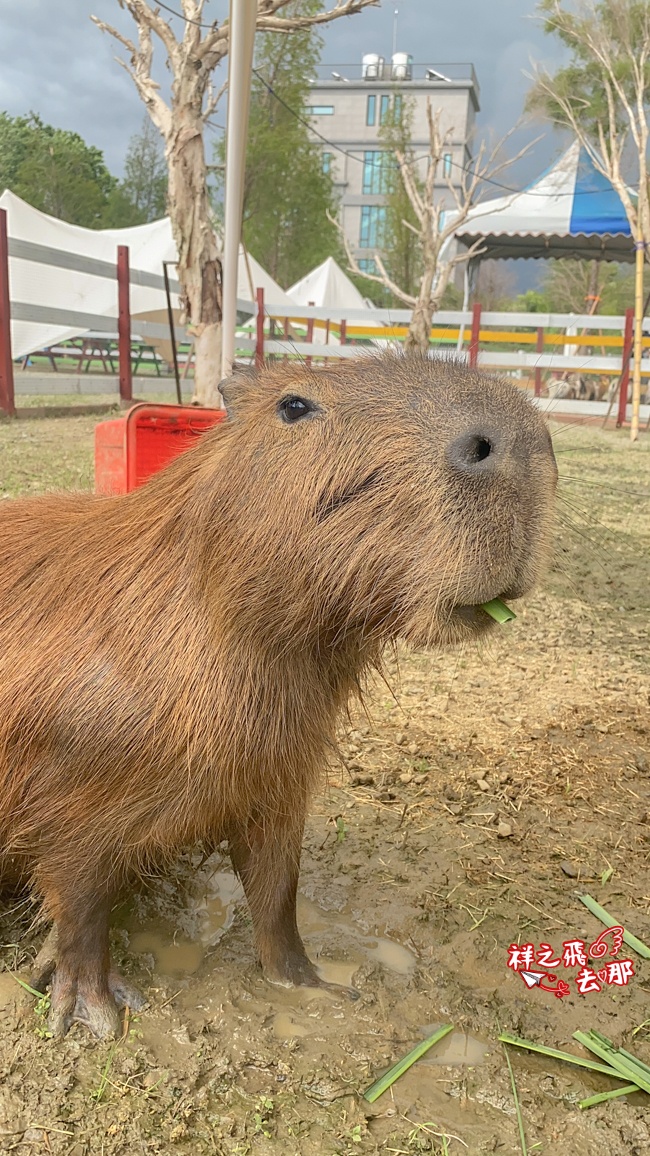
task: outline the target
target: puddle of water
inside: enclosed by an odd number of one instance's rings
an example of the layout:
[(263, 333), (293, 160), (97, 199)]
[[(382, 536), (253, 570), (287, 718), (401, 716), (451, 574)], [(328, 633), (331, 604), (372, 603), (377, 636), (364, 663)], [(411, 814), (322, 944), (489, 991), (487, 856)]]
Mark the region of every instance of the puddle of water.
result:
[[(346, 920), (338, 913), (333, 916), (329, 916), (313, 902), (300, 894), (298, 901), (298, 922), (302, 933), (306, 936), (327, 932), (333, 933), (333, 938), (338, 933), (353, 940), (366, 955), (397, 974), (408, 975), (414, 970), (416, 963), (415, 957), (409, 949), (390, 939), (374, 937), (359, 932), (353, 923)], [(349, 984), (349, 980), (336, 980), (331, 981)], [(356, 959), (354, 970), (359, 966), (360, 958)], [(319, 965), (319, 970), (325, 965), (323, 960)], [(339, 966), (328, 964), (324, 966)]]
[(164, 924), (158, 927), (151, 925), (140, 931), (130, 932), (130, 946), (135, 953), (149, 953), (153, 955), (158, 972), (162, 975), (177, 977), (195, 972), (201, 964), (204, 954), (203, 944), (183, 938), (170, 938), (170, 927)]
[(279, 1012), (274, 1016), (273, 1023), (273, 1030), (276, 1037), (285, 1040), (303, 1037), (310, 1034), (311, 1029), (305, 1025), (296, 1022), (289, 1012)]
[[(473, 1066), (483, 1062), (489, 1052), (489, 1045), (477, 1038), (466, 1033), (454, 1031), (431, 1049), (420, 1062), (432, 1065), (464, 1065)], [(432, 1025), (426, 1027), (426, 1035), (432, 1034), (439, 1025)]]
[(215, 945), (233, 923), (237, 902), (243, 898), (243, 888), (232, 872), (216, 872), (209, 878), (205, 893), (196, 898), (191, 899), (188, 905), (188, 914), (196, 929), (196, 934), (191, 939), (186, 935), (180, 936), (170, 921), (156, 918), (146, 920), (145, 924), (131, 916), (126, 922), (131, 949), (137, 953), (149, 953), (153, 955), (158, 972), (162, 975), (176, 977), (192, 974), (198, 969), (204, 957), (206, 949)]
[(216, 872), (208, 881), (208, 894), (197, 904), (197, 911), (202, 925), (199, 933), (201, 941), (206, 947), (214, 946), (230, 927), (233, 922), (237, 903), (243, 901), (244, 893), (241, 884), (235, 875), (229, 872)]
[[(320, 976), (325, 982), (332, 983), (348, 987), (352, 986), (352, 978), (359, 966), (360, 961), (358, 959), (354, 961), (332, 961), (320, 959), (317, 965), (317, 971)], [(342, 994), (342, 998), (346, 998)]]
[(408, 975), (414, 970), (416, 961), (411, 951), (396, 942), (385, 938), (374, 940), (363, 937), (362, 942), (364, 949), (369, 956), (390, 970), (402, 975)]
[[(147, 919), (144, 924), (133, 916), (125, 922), (134, 952), (152, 953), (159, 974), (176, 977), (194, 973), (200, 966), (206, 950), (212, 948), (232, 925), (237, 904), (245, 897), (240, 882), (231, 871), (216, 871), (208, 880), (203, 893), (190, 899), (184, 915), (182, 936), (172, 921), (159, 918)], [(306, 938), (317, 937), (324, 941), (328, 950), (336, 950), (342, 939), (345, 946), (351, 943), (353, 949), (348, 960), (342, 961), (323, 959), (318, 960), (318, 970), (324, 981), (351, 987), (353, 974), (361, 964), (364, 955), (399, 975), (408, 975), (413, 971), (416, 961), (412, 951), (390, 939), (370, 936), (359, 932), (354, 924), (339, 913), (330, 915), (301, 894), (298, 898), (298, 924)]]

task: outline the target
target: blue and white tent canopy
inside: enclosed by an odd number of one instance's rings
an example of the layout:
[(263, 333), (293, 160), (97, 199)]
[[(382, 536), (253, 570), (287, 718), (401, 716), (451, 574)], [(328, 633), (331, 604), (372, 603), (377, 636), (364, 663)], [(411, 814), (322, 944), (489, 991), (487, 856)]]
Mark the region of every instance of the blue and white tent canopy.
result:
[(576, 141), (549, 170), (523, 191), (484, 201), (471, 210), (468, 218), (455, 234), (458, 240), (468, 246), (480, 240), (485, 249), (479, 258), (530, 258), (567, 257), (616, 261), (634, 261), (634, 251), (629, 223), (621, 200), (609, 181), (596, 169), (585, 150)]

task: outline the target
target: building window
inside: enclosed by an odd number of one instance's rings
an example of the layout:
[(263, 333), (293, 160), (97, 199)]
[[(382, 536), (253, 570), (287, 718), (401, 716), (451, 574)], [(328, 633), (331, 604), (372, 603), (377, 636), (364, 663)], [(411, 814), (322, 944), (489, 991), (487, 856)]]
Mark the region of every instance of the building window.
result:
[(316, 105), (314, 106), (307, 106), (307, 112), (311, 115), (317, 116), (328, 115), (334, 115), (334, 106), (330, 105)]
[(375, 274), (377, 273), (377, 268), (376, 261), (371, 258), (360, 258), (357, 263), (360, 271)]
[(366, 125), (370, 126), (374, 126), (376, 122), (376, 95), (369, 95), (367, 99), (367, 106)]
[(364, 163), (362, 185), (362, 193), (366, 195), (371, 194), (384, 195), (387, 191), (387, 165), (388, 155), (385, 150), (364, 152)]
[(445, 153), (443, 156), (443, 175), (445, 179), (451, 177), (452, 167), (452, 153)]
[(381, 95), (380, 112), (380, 125), (384, 125), (386, 122), (389, 114), (390, 98), (388, 95)]
[(397, 124), (401, 121), (403, 105), (403, 99), (401, 94), (396, 94), (394, 100), (394, 120)]
[(373, 205), (371, 206), (362, 206), (361, 213), (361, 220), (359, 248), (380, 248), (382, 244), (386, 217), (386, 207)]
[(323, 152), (322, 157), (322, 172), (327, 175), (331, 174), (331, 170), (332, 154), (329, 152)]

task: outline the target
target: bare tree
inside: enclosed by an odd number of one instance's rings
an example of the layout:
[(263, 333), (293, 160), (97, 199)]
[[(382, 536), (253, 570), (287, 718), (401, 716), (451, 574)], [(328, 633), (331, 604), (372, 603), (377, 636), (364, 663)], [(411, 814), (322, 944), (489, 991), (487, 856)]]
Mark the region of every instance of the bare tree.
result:
[[(414, 233), (421, 253), (421, 276), (417, 294), (409, 293), (390, 276), (381, 252), (375, 250), (373, 257), (377, 273), (362, 270), (341, 228), (350, 270), (359, 276), (380, 284), (413, 311), (405, 346), (406, 351), (427, 351), (433, 315), (438, 308), (455, 269), (483, 251), (479, 240), (469, 247), (461, 249), (454, 244), (453, 234), (467, 219), (485, 181), (496, 176), (526, 152), (531, 145), (525, 146), (515, 157), (508, 160), (500, 159), (505, 139), (492, 148), (482, 143), (470, 168), (464, 166), (457, 182), (448, 174), (440, 187), (440, 173), (443, 168), (443, 157), (454, 137), (453, 125), (444, 131), (441, 126), (442, 109), (434, 111), (428, 99), (427, 108), (429, 146), (426, 158), (416, 158), (411, 151), (396, 147), (394, 153), (403, 187), (414, 214), (416, 225), (404, 219), (403, 226)], [(427, 171), (423, 180), (418, 178), (417, 163), (426, 159)]]
[[(211, 82), (214, 70), (229, 51), (229, 21), (203, 22), (205, 0), (177, 0), (173, 6), (184, 23), (182, 36), (177, 37), (170, 22), (158, 6), (145, 0), (116, 0), (131, 16), (137, 28), (137, 44), (111, 25), (93, 16), (93, 21), (126, 49), (129, 60), (118, 60), (131, 77), (153, 123), (163, 136), (169, 177), (168, 188), (169, 211), (178, 254), (178, 278), (183, 288), (183, 307), (195, 344), (195, 400), (205, 404), (220, 404), (216, 387), (221, 375), (221, 263), (209, 205), (203, 128), (218, 103)], [(297, 0), (258, 0), (257, 30), (284, 34), (360, 12), (378, 0), (335, 0), (333, 8), (310, 15), (301, 15)], [(166, 102), (152, 76), (154, 36), (163, 48), (171, 76), (171, 96)]]
[[(555, 35), (571, 50), (573, 61), (553, 76), (544, 69), (537, 70), (528, 103), (529, 108), (543, 112), (552, 122), (573, 132), (597, 169), (609, 180), (622, 201), (637, 249), (637, 299), (642, 295), (642, 255), (650, 242), (650, 213), (648, 155), (649, 134), (648, 111), (650, 100), (650, 4), (645, 0), (582, 0), (567, 10), (560, 0), (541, 0), (539, 7), (547, 31)], [(641, 318), (637, 307), (632, 435), (634, 440), (638, 431), (638, 407), (640, 394)], [(638, 181), (638, 196), (630, 192), (626, 162), (633, 155), (632, 174)]]

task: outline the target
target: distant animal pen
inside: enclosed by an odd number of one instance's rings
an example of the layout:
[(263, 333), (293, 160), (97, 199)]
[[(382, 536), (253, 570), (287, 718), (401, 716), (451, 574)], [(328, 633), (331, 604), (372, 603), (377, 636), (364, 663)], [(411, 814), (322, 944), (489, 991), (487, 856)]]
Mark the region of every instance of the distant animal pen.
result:
[[(11, 320), (42, 323), (84, 333), (115, 334), (119, 367), (115, 391), (124, 405), (133, 400), (133, 358), (130, 286), (136, 284), (177, 293), (180, 287), (168, 278), (166, 269), (159, 275), (130, 268), (128, 247), (118, 246), (115, 264), (7, 236), (6, 212), (0, 209), (0, 413), (10, 417), (16, 413), (14, 364), (11, 339)], [(459, 356), (471, 366), (499, 370), (515, 376), (537, 396), (541, 396), (545, 378), (573, 374), (605, 377), (618, 388), (617, 425), (626, 421), (633, 336), (633, 310), (622, 316), (611, 316), (484, 311), (478, 302), (468, 312), (440, 311), (435, 316), (430, 335), (430, 352)], [(334, 360), (360, 356), (369, 350), (402, 343), (406, 335), (411, 315), (409, 310), (385, 308), (347, 310), (297, 305), (288, 315), (286, 303), (278, 308), (258, 288), (255, 302), (238, 300), (237, 359), (259, 364), (268, 359), (301, 360), (314, 367)], [(111, 315), (78, 312), (11, 298), (11, 259), (35, 262), (111, 280), (115, 282), (115, 312)], [(172, 339), (174, 354), (179, 343), (191, 341), (191, 332), (174, 322), (170, 309), (169, 325), (138, 319), (138, 336), (152, 342)], [(175, 356), (177, 399), (181, 399), (178, 366)], [(644, 355), (650, 348), (650, 337), (644, 337)]]

